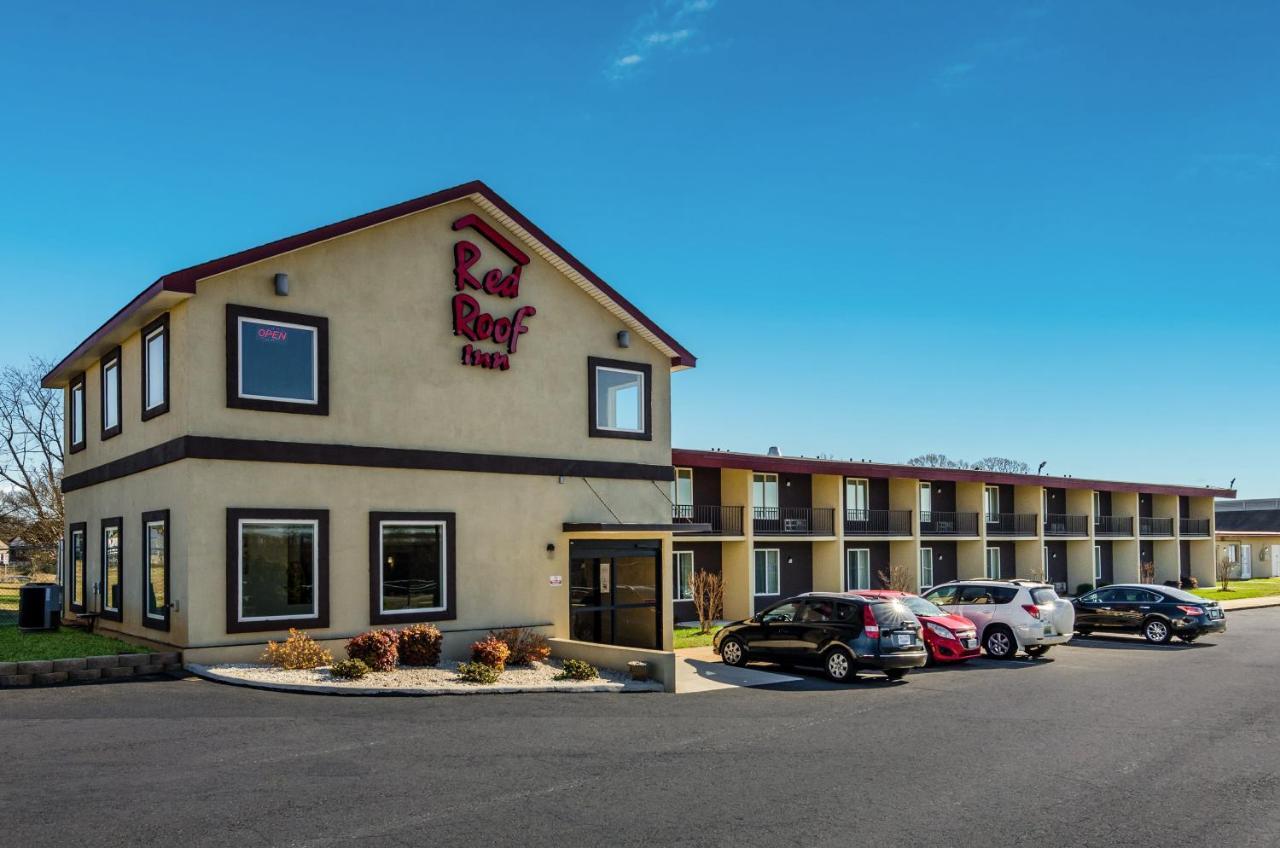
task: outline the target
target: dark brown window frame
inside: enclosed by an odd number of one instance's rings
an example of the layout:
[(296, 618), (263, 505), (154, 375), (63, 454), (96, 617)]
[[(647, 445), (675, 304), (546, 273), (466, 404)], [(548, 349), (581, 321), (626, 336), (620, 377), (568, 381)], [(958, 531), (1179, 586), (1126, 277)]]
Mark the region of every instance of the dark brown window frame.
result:
[[(232, 408), (298, 414), (329, 415), (329, 331), (327, 317), (230, 304), (226, 304), (226, 406)], [(239, 323), (240, 318), (268, 322), (282, 322), (299, 324), (316, 329), (316, 404), (280, 400), (265, 400), (241, 397), (240, 391)]]
[[(112, 350), (107, 352), (99, 361), (100, 413), (101, 440), (105, 441), (118, 435), (122, 432), (123, 419), (124, 415), (122, 402), (123, 392), (123, 363), (121, 347), (117, 346)], [(108, 428), (106, 421), (107, 403), (106, 366), (113, 362), (115, 363), (117, 377), (115, 395), (118, 420), (113, 427)]]
[[(325, 628), (329, 627), (329, 509), (227, 508), (226, 513), (226, 628), (227, 634), (284, 631), (290, 629)], [(317, 522), (317, 541), (316, 615), (305, 618), (282, 618), (260, 621), (241, 621), (239, 605), (239, 563), (240, 551), (239, 522), (243, 519), (266, 519), (284, 521), (304, 520)]]
[[(411, 623), (452, 620), (457, 618), (456, 597), (456, 512), (424, 512), (370, 511), (369, 516), (369, 575), (370, 579), (369, 616), (371, 624)], [(381, 552), (381, 523), (388, 522), (436, 521), (445, 523), (445, 557), (444, 578), (445, 582), (444, 609), (437, 611), (383, 612), (380, 607), (382, 585)]]
[(74, 569), (74, 535), (78, 530), (82, 535), (84, 550), (83, 554), (84, 562), (84, 568), (81, 576), (80, 595), (81, 603), (77, 604), (73, 601), (72, 593), (68, 590), (67, 597), (67, 608), (74, 613), (84, 614), (87, 610), (87, 604), (89, 580), (89, 568), (87, 528), (87, 522), (75, 522), (68, 525), (68, 548), (66, 581), (69, 590), (75, 578)]
[[(610, 438), (651, 441), (653, 424), (652, 405), (652, 366), (646, 363), (618, 360), (600, 357), (588, 357), (588, 436), (594, 438)], [(644, 382), (643, 410), (644, 416), (644, 428), (642, 432), (629, 432), (604, 429), (597, 426), (596, 412), (597, 394), (596, 372), (599, 367), (611, 368), (642, 373)]]
[[(67, 388), (67, 404), (71, 414), (67, 415), (66, 419), (68, 452), (72, 454), (85, 450), (87, 442), (87, 401), (86, 378), (85, 372), (81, 372), (70, 381)], [(74, 441), (74, 416), (78, 415), (81, 426), (81, 438), (79, 442)], [(74, 391), (76, 386), (80, 388), (80, 402), (77, 410)]]
[[(141, 369), (140, 396), (141, 420), (146, 421), (167, 413), (170, 409), (170, 341), (169, 314), (165, 313), (144, 327), (140, 333)], [(149, 381), (149, 360), (148, 337), (154, 334), (158, 329), (161, 333), (163, 340), (163, 387), (164, 399), (163, 403), (149, 409), (147, 405)]]
[[(166, 631), (170, 630), (170, 613), (172, 608), (171, 587), (171, 571), (170, 510), (164, 509), (145, 512), (141, 514), (141, 527), (140, 542), (142, 567), (141, 594), (142, 624), (148, 628)], [(163, 619), (154, 619), (149, 613), (149, 593), (151, 585), (148, 524), (162, 522), (164, 526), (164, 589), (165, 605), (163, 609)]]
[[(100, 520), (99, 545), (100, 554), (99, 563), (99, 584), (100, 598), (98, 614), (102, 618), (118, 622), (123, 622), (124, 615), (126, 586), (125, 575), (124, 545), (123, 516), (118, 516)], [(106, 607), (106, 546), (105, 542), (106, 530), (111, 527), (116, 528), (119, 534), (118, 570), (119, 574), (120, 596), (119, 608), (113, 612)]]

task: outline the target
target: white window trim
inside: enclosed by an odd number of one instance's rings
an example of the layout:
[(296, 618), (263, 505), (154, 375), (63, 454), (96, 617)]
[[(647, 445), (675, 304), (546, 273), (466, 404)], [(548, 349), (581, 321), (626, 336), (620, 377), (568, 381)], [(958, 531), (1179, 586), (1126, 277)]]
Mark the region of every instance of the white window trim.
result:
[(1093, 493), (1093, 497), (1092, 501), (1094, 513), (1094, 519), (1096, 520), (1101, 514), (1101, 493), (1095, 490)]
[[(984, 564), (986, 575), (986, 579), (993, 580), (999, 580), (1001, 568), (1001, 552), (1000, 548), (993, 546), (986, 547), (986, 555)], [(992, 554), (994, 554), (995, 573), (992, 575)]]
[[(145, 547), (147, 567), (146, 576), (146, 585), (148, 592), (152, 586), (152, 580), (150, 554), (151, 530), (155, 527), (162, 527), (167, 538), (168, 532), (167, 521), (163, 520), (148, 521), (145, 525), (143, 543)], [(154, 620), (164, 621), (166, 617), (163, 611), (158, 614), (151, 611), (147, 600), (148, 594), (144, 599), (144, 617)], [(164, 567), (167, 572), (169, 567), (168, 557), (166, 552)], [(166, 607), (170, 600), (167, 596), (165, 602)], [(166, 537), (166, 546), (168, 541)]]
[[(870, 548), (851, 548), (846, 551), (845, 584), (845, 591), (853, 591), (859, 589), (871, 589)], [(852, 564), (856, 569), (855, 555), (865, 555), (866, 574), (867, 574), (866, 586), (862, 586), (850, 585), (849, 578)], [(856, 576), (854, 582), (857, 583)]]
[[(758, 597), (768, 597), (781, 595), (780, 578), (780, 548), (756, 548), (753, 557), (752, 577), (753, 583), (753, 596)], [(765, 554), (765, 592), (757, 591), (760, 587), (756, 585), (756, 558), (757, 554)], [(769, 577), (771, 570), (774, 576), (775, 591), (769, 592)], [(772, 563), (768, 554), (772, 554)]]
[[(918, 565), (918, 575), (919, 589), (922, 593), (933, 586), (934, 570), (933, 549), (930, 547), (921, 547)], [(924, 564), (927, 552), (927, 557), (929, 572), (929, 582), (926, 583), (924, 579)]]
[[(84, 584), (88, 566), (85, 536), (85, 530), (74, 530), (71, 535), (71, 555), (69, 559), (70, 572), (69, 581), (72, 585), (69, 603), (82, 607), (85, 603), (85, 599), (81, 596), (84, 590)], [(78, 536), (80, 541), (80, 562), (81, 572), (78, 580), (75, 572), (76, 542)]]
[(108, 570), (107, 563), (107, 550), (106, 539), (108, 530), (114, 530), (117, 536), (116, 555), (117, 585), (122, 584), (123, 557), (121, 528), (114, 523), (101, 528), (102, 557), (100, 567), (101, 609), (114, 613), (120, 613), (120, 607), (107, 605), (109, 595), (107, 579)]
[[(447, 609), (448, 587), (448, 558), (447, 522), (439, 520), (391, 520), (379, 521), (378, 596), (379, 614), (391, 615), (443, 612)], [(403, 608), (390, 611), (386, 610), (383, 605), (385, 594), (383, 590), (383, 568), (385, 564), (384, 541), (384, 529), (390, 526), (434, 526), (440, 528), (440, 563), (441, 571), (439, 596), (442, 602), (439, 606), (429, 607)]]
[[(319, 405), (319, 364), (318, 359), (320, 330), (316, 326), (312, 325), (269, 320), (247, 316), (237, 316), (237, 396), (242, 399), (291, 403), (314, 406)], [(243, 374), (245, 363), (243, 344), (243, 328), (245, 324), (281, 327), (310, 331), (312, 341), (311, 349), (312, 359), (312, 400), (286, 397), (248, 394), (243, 391)]]
[[(776, 509), (780, 500), (779, 479), (777, 473), (753, 472), (752, 482), (753, 494), (753, 508)], [(769, 484), (772, 483), (775, 503), (771, 506), (766, 503), (754, 503), (754, 488), (757, 483), (760, 484), (764, 502), (768, 500)]]
[(85, 398), (84, 383), (82, 382), (72, 387), (72, 412), (71, 441), (73, 445), (84, 444), (86, 440), (85, 433)]
[[(237, 622), (242, 623), (312, 619), (319, 615), (319, 567), (320, 533), (319, 521), (314, 519), (262, 518), (240, 518), (237, 524)], [(280, 616), (262, 616), (244, 617), (243, 612), (243, 543), (244, 529), (246, 525), (310, 525), (313, 530), (312, 580), (313, 592), (312, 610), (308, 613)]]
[(1094, 583), (1096, 588), (1097, 582), (1102, 579), (1102, 567), (1101, 546), (1094, 544)]
[[(693, 599), (692, 582), (695, 564), (694, 551), (673, 551), (673, 562), (675, 566), (674, 600), (681, 601), (689, 601)], [(684, 580), (684, 572), (687, 563), (688, 581)], [(685, 590), (687, 585), (687, 594)]]
[[(680, 467), (675, 467), (674, 472), (672, 499), (673, 505), (680, 506), (693, 506), (693, 472), (692, 468)], [(679, 484), (682, 476), (689, 480), (689, 487), (690, 501), (686, 504), (680, 502), (679, 495), (680, 488)]]
[[(602, 365), (596, 365), (594, 378), (597, 403), (597, 408), (592, 412), (596, 419), (596, 429), (601, 431), (627, 433), (644, 433), (646, 428), (645, 391), (645, 376), (643, 371)], [(637, 424), (635, 428), (604, 425), (599, 421), (600, 415), (599, 403), (600, 393), (600, 384), (598, 374), (602, 371), (608, 371), (621, 374), (632, 375), (638, 378), (637, 419)], [(616, 421), (613, 393), (624, 387), (615, 387), (608, 388), (609, 396), (605, 410), (612, 413)]]
[[(121, 371), (119, 357), (114, 357), (102, 366), (102, 392), (103, 430), (109, 430), (121, 424), (121, 415), (122, 387), (120, 383)], [(110, 405), (108, 403), (108, 396), (113, 400), (115, 407), (115, 420), (109, 420)], [(108, 377), (114, 371), (115, 389), (110, 388)]]
[(927, 521), (931, 519), (925, 516), (931, 516), (932, 510), (932, 487), (930, 482), (921, 482), (919, 487), (920, 491), (919, 496), (919, 506), (922, 521)]
[(985, 518), (987, 523), (994, 523), (999, 521), (1000, 511), (1000, 491), (998, 486), (986, 485), (984, 488), (984, 506), (986, 510), (986, 514)]
[[(845, 495), (846, 501), (845, 505), (846, 511), (857, 510), (866, 511), (870, 509), (869, 504), (869, 479), (865, 478), (855, 478), (847, 477), (845, 480)], [(851, 483), (854, 489), (861, 488), (863, 496), (863, 504), (860, 508), (849, 503), (849, 495)]]
[[(141, 388), (146, 399), (145, 410), (150, 411), (164, 405), (167, 401), (167, 388), (163, 379), (164, 369), (168, 367), (168, 362), (162, 363), (158, 372), (151, 358), (150, 346), (152, 341), (158, 337), (164, 337), (167, 332), (167, 327), (159, 326), (143, 339), (142, 354), (146, 361), (145, 373), (148, 375), (147, 384)], [(156, 401), (150, 397), (150, 384), (155, 373), (160, 374), (161, 393), (166, 396)], [(167, 358), (164, 352), (166, 345), (161, 344), (161, 356)]]

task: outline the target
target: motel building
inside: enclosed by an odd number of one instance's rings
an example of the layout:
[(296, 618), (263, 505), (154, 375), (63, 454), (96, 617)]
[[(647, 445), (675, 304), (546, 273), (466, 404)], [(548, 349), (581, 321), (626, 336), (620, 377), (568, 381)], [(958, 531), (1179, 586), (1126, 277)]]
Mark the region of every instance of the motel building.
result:
[[(96, 615), (99, 629), (184, 650), (186, 662), (250, 661), (296, 626), (341, 654), (345, 639), (373, 627), (433, 621), (445, 634), (444, 655), (457, 658), (492, 627), (530, 626), (553, 638), (554, 652), (613, 667), (644, 659), (665, 679), (672, 636), (671, 373), (696, 365), (693, 354), (483, 183), (474, 182), (164, 275), (112, 316), (45, 376), (44, 384), (66, 393), (64, 594), (67, 614)], [(709, 530), (682, 520), (680, 530)]]

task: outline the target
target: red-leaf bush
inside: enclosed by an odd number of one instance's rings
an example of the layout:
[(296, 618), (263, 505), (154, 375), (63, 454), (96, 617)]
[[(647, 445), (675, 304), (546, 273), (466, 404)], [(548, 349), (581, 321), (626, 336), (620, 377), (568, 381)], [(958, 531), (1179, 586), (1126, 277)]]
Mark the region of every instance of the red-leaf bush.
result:
[(551, 650), (546, 637), (528, 628), (506, 628), (491, 632), (491, 636), (505, 643), (510, 651), (507, 662), (513, 665), (529, 665), (536, 662), (545, 662), (550, 656)]
[(346, 649), (348, 656), (353, 659), (360, 659), (371, 669), (377, 671), (388, 671), (394, 669), (397, 661), (399, 636), (395, 630), (384, 629), (367, 631), (354, 637), (347, 642)]
[(440, 660), (442, 640), (442, 634), (438, 628), (430, 624), (415, 624), (399, 630), (398, 650), (399, 660), (402, 664), (410, 666), (437, 666)]
[(471, 644), (472, 660), (502, 671), (511, 651), (505, 642), (491, 634)]

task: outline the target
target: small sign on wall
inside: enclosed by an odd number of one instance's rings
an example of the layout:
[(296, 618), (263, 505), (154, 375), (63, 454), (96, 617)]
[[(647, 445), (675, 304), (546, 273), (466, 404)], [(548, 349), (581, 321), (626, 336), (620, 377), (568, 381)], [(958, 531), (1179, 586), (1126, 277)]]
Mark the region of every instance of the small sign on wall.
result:
[(607, 561), (600, 562), (599, 577), (599, 590), (601, 594), (609, 594), (611, 591), (611, 563)]
[(563, 581), (562, 576), (558, 575), (551, 575), (549, 578), (549, 585), (553, 587), (557, 587), (561, 586)]

